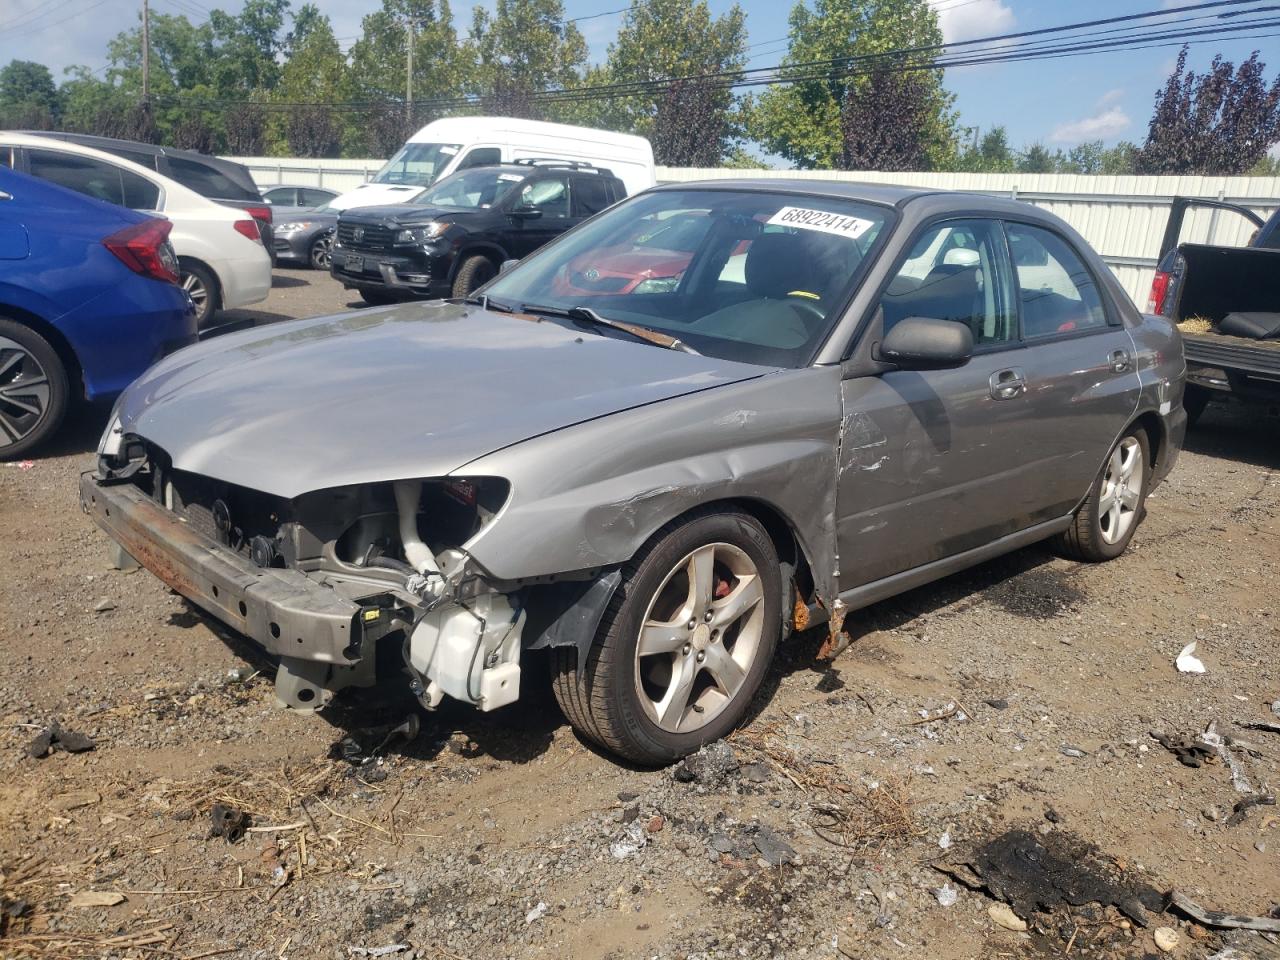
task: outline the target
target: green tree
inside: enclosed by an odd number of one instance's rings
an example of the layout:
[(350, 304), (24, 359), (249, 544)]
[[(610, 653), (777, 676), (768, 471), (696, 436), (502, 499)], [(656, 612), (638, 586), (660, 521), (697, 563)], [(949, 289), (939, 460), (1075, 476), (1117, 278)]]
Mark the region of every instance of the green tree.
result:
[(315, 104), (304, 108), (291, 107), (283, 113), (284, 137), (292, 154), (300, 156), (336, 156), (341, 146), (343, 121), (332, 108), (321, 105), (350, 100), (347, 64), (328, 19), (311, 4), (305, 4), (294, 18), (294, 27), (289, 36), (289, 56), (282, 69), (275, 93), (277, 99), (288, 104)]
[(1099, 173), (1106, 175), (1131, 175), (1135, 173), (1139, 149), (1136, 145), (1128, 141), (1122, 141), (1115, 146), (1104, 150), (1101, 160)]
[[(355, 99), (386, 103), (385, 107), (370, 107), (365, 121), (353, 134), (352, 149), (386, 157), (402, 145), (408, 136), (436, 114), (435, 108), (421, 106), (424, 102), (461, 97), (473, 72), (471, 54), (459, 44), (448, 0), (382, 0), (382, 9), (363, 17), (361, 38), (350, 49), (350, 73)], [(413, 93), (417, 109), (411, 114), (404, 106), (407, 93), (407, 51), (411, 24), (414, 41)]]
[[(831, 168), (839, 166), (844, 155), (841, 115), (848, 97), (864, 91), (871, 83), (871, 62), (845, 59), (889, 54), (906, 49), (936, 45), (943, 42), (936, 15), (925, 0), (813, 0), (812, 8), (801, 0), (790, 14), (790, 44), (784, 60), (784, 76), (806, 78), (768, 90), (753, 113), (753, 133), (767, 151), (783, 156), (801, 168)], [(953, 150), (952, 96), (943, 89), (941, 71), (921, 71), (926, 122), (923, 133), (925, 154), (934, 165), (943, 161)], [(891, 130), (874, 138), (885, 142), (894, 135)], [(803, 66), (814, 61), (825, 62), (818, 66)], [(887, 66), (883, 59), (874, 65)]]
[(1069, 150), (1062, 165), (1065, 172), (1093, 175), (1099, 174), (1103, 172), (1104, 157), (1106, 152), (1102, 140), (1080, 143)]
[(285, 39), (282, 32), (290, 5), (289, 0), (246, 0), (241, 12), (234, 16), (217, 9), (212, 10), (209, 20), (217, 53), (213, 60), (213, 85), (221, 96), (247, 95), (259, 91), (269, 91), (275, 88), (281, 72), (280, 58), (284, 51)]
[[(706, 0), (636, 0), (627, 12), (616, 39), (610, 46), (604, 67), (591, 71), (583, 86), (690, 78), (740, 69), (745, 65), (747, 33), (744, 13), (736, 4), (720, 17), (713, 17)], [(716, 165), (744, 135), (742, 112), (729, 87), (709, 81), (691, 80), (641, 93), (582, 101), (563, 113), (568, 119), (636, 133), (651, 138), (657, 162), (675, 165)]]
[(966, 172), (1013, 172), (1016, 167), (1016, 160), (1009, 143), (1006, 129), (1002, 125), (991, 128), (979, 138), (977, 129), (972, 130), (973, 142), (960, 151), (955, 164), (957, 169)]
[(61, 103), (52, 75), (45, 65), (34, 62), (14, 59), (0, 70), (0, 126), (46, 129), (54, 126), (60, 116)]
[(1043, 144), (1035, 143), (1022, 152), (1016, 160), (1016, 168), (1019, 172), (1032, 173), (1053, 173), (1057, 171), (1059, 158), (1049, 151)]
[(468, 45), (476, 60), (471, 90), (490, 101), (488, 110), (515, 115), (532, 115), (538, 112), (531, 105), (531, 95), (547, 90), (574, 86), (581, 78), (580, 72), (587, 62), (587, 44), (576, 26), (566, 21), (562, 0), (498, 0), (493, 14), (480, 7), (475, 7)]

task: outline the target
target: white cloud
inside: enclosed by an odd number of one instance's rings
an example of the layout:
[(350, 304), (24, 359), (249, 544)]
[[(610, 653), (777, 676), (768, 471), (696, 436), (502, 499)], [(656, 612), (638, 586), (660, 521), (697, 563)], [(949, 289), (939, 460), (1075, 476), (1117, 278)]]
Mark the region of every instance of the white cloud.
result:
[(1010, 32), (1015, 26), (1014, 12), (1000, 0), (928, 0), (937, 13), (944, 40), (948, 43), (999, 35)]
[(1121, 105), (1113, 103), (1107, 104), (1112, 95), (1108, 94), (1098, 104), (1093, 115), (1074, 121), (1063, 123), (1056, 127), (1049, 136), (1052, 141), (1073, 144), (1093, 140), (1113, 138), (1128, 129), (1132, 121)]

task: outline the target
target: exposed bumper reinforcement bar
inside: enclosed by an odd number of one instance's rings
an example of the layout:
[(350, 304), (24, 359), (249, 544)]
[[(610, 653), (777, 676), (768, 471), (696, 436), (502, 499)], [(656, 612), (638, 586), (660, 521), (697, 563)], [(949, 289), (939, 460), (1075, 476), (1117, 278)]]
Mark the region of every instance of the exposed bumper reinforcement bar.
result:
[(203, 535), (130, 484), (101, 484), (93, 472), (81, 474), (80, 493), (83, 510), (130, 556), (181, 595), (283, 659), (276, 690), (287, 706), (312, 710), (326, 703), (334, 690), (360, 681), (356, 676), (362, 653), (361, 607), (296, 570), (258, 568), (253, 562)]

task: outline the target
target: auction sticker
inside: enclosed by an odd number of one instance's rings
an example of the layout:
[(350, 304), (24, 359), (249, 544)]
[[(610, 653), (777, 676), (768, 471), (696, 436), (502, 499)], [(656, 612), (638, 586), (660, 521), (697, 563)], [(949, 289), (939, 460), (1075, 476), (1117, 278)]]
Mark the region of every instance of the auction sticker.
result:
[(786, 226), (823, 232), (856, 240), (874, 225), (873, 221), (847, 215), (812, 209), (793, 207), (783, 207), (767, 221), (768, 224)]

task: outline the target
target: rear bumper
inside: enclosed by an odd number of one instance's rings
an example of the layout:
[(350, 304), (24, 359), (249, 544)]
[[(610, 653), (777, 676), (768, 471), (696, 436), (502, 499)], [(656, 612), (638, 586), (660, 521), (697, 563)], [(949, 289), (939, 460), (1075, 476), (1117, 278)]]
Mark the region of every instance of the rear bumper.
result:
[(221, 306), (226, 309), (233, 309), (257, 303), (266, 299), (270, 292), (272, 284), (272, 268), (271, 257), (266, 248), (256, 243), (249, 255), (226, 260), (214, 265), (221, 288)]
[(102, 484), (92, 472), (80, 475), (81, 506), (123, 550), (179, 594), (247, 636), (268, 651), (284, 658), (350, 668), (360, 661), (363, 640), (359, 606), (296, 570), (258, 568), (251, 560), (204, 536), (131, 484)]

